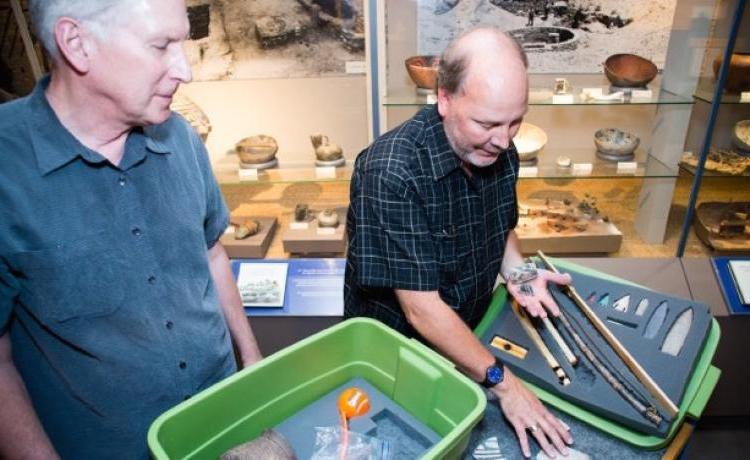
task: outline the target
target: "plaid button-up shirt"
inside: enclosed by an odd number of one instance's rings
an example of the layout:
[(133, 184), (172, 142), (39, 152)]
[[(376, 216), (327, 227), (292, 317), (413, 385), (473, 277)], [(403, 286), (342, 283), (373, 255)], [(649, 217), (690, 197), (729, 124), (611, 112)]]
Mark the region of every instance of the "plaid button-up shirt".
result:
[(357, 157), (352, 179), (347, 227), (349, 242), (345, 280), (345, 317), (366, 316), (374, 318), (409, 336), (418, 335), (408, 323), (393, 290), (439, 291), (439, 295), (472, 328), (479, 322), (486, 311), (500, 267), (508, 234), (517, 224), (517, 204), (515, 188), (519, 165), (517, 152), (513, 146), (490, 167), (473, 169), (470, 177), (461, 167), (461, 162), (450, 146), (436, 106), (428, 106), (403, 124), (378, 139)]

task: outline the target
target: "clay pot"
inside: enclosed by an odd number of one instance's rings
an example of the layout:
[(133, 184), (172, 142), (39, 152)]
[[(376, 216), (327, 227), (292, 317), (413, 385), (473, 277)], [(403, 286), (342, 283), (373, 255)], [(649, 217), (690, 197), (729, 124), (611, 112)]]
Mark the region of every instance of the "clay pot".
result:
[(326, 162), (333, 161), (342, 158), (342, 148), (337, 144), (331, 144), (327, 136), (320, 134), (314, 134), (310, 136), (317, 160)]
[(417, 86), (419, 88), (432, 91), (436, 91), (439, 60), (439, 56), (428, 55), (412, 56), (405, 60), (405, 66), (410, 77)]
[(546, 133), (539, 127), (530, 123), (523, 122), (513, 140), (515, 146), (519, 156), (519, 160), (523, 162), (531, 161), (535, 159), (540, 151), (545, 145), (548, 139)]
[(619, 87), (644, 87), (656, 77), (658, 71), (656, 65), (648, 59), (632, 54), (616, 54), (607, 58), (603, 65), (605, 74), (612, 85)]
[(317, 215), (318, 225), (320, 227), (328, 227), (333, 228), (338, 227), (339, 223), (339, 218), (338, 214), (335, 210), (331, 209), (325, 209)]
[(614, 128), (603, 128), (598, 130), (595, 134), (594, 140), (597, 150), (602, 153), (609, 156), (619, 156), (626, 157), (632, 155), (635, 150), (639, 145), (640, 139), (636, 136), (630, 133)]
[(245, 138), (241, 140), (236, 144), (235, 149), (242, 163), (247, 164), (262, 164), (273, 160), (278, 149), (278, 145), (275, 139), (270, 136), (262, 134)]
[[(745, 91), (750, 91), (750, 53), (733, 53), (731, 57), (729, 69), (725, 84), (725, 88), (728, 92), (737, 93)], [(718, 78), (718, 74), (723, 58), (719, 56), (713, 61), (713, 69), (715, 78)]]

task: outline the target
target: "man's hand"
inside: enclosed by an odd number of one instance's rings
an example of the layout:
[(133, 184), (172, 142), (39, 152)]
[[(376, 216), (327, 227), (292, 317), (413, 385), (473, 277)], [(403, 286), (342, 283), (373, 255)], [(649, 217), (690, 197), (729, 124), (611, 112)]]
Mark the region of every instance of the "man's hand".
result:
[(506, 368), (504, 381), (491, 390), (499, 397), (499, 405), (505, 416), (514, 428), (520, 444), (522, 452), (526, 458), (531, 456), (527, 434), (527, 430), (534, 436), (548, 457), (555, 458), (557, 452), (563, 455), (568, 455), (567, 445), (572, 444), (573, 440), (568, 427), (548, 411), (531, 391)]
[(518, 303), (520, 305), (525, 308), (529, 315), (533, 317), (546, 317), (548, 312), (554, 316), (559, 316), (559, 308), (547, 288), (548, 281), (553, 283), (566, 285), (571, 283), (573, 278), (568, 274), (559, 274), (543, 269), (539, 269), (537, 275), (534, 279), (520, 283), (508, 282), (506, 286), (508, 291)]

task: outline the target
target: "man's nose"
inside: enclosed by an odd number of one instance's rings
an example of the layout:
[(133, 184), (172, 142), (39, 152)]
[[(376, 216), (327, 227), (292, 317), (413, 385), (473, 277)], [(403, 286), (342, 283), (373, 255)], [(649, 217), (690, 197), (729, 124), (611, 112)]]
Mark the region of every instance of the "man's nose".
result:
[(183, 46), (177, 47), (176, 48), (170, 67), (170, 76), (175, 79), (183, 83), (189, 83), (192, 79), (192, 71), (185, 52)]
[(490, 143), (493, 146), (503, 150), (507, 149), (510, 145), (511, 137), (510, 139), (509, 127), (506, 125), (502, 125), (493, 128), (491, 132)]

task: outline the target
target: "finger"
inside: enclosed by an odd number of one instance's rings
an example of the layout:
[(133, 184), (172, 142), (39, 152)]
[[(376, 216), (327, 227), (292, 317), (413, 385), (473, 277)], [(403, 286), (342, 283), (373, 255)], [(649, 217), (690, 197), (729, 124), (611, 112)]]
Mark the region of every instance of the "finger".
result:
[(531, 456), (530, 451), (525, 425), (521, 422), (517, 422), (513, 424), (513, 425), (524, 457), (528, 458)]
[(547, 279), (557, 284), (568, 285), (572, 283), (572, 276), (567, 273), (556, 273), (547, 271)]
[(539, 424), (547, 438), (555, 448), (551, 450), (561, 453), (563, 455), (567, 456), (568, 452), (567, 446), (562, 437), (561, 434), (562, 427), (555, 423), (551, 423), (545, 420), (539, 422)]
[(530, 298), (527, 302), (526, 309), (531, 317), (546, 317), (546, 310), (544, 309), (536, 298)]
[(560, 315), (560, 311), (559, 307), (552, 296), (546, 292), (538, 297), (541, 304), (545, 309), (547, 311), (551, 314), (556, 317)]
[(530, 429), (530, 431), (541, 447), (542, 449), (549, 458), (555, 458), (557, 451), (553, 446), (548, 440), (548, 436), (552, 435), (548, 431), (548, 430), (552, 431), (547, 424), (543, 422), (538, 423), (532, 424), (530, 425), (536, 429)]

